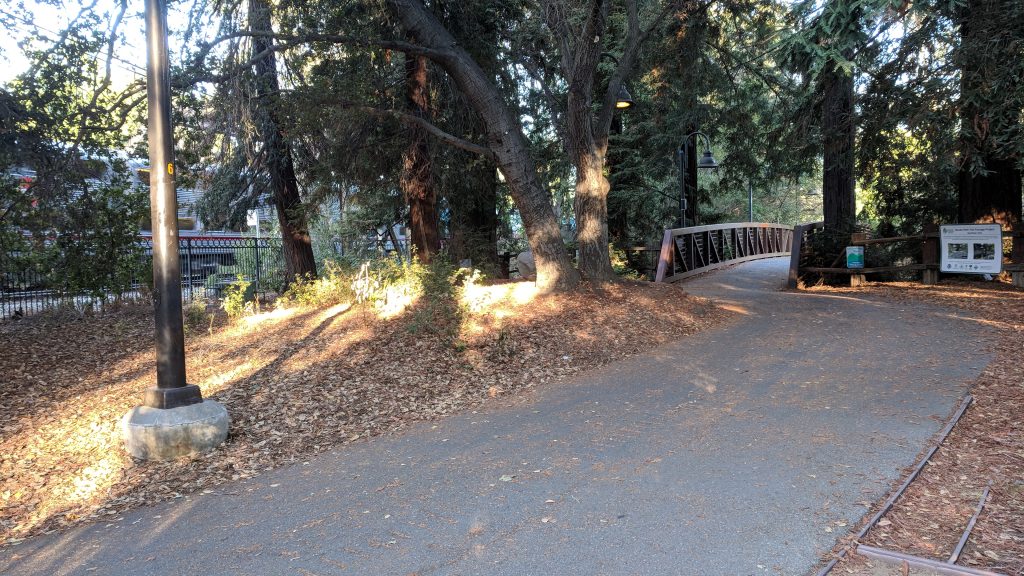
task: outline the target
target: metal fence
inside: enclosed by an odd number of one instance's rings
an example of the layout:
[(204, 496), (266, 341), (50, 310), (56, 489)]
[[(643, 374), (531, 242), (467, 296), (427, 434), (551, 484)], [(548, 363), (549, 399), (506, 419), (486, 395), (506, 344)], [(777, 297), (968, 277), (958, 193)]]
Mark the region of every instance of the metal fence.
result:
[[(258, 292), (276, 291), (284, 282), (284, 263), (281, 239), (194, 237), (179, 239), (181, 275), (183, 298), (188, 299), (221, 296), (224, 289), (240, 276), (253, 283)], [(123, 291), (107, 290), (89, 293), (75, 292), (64, 289), (60, 270), (46, 271), (26, 264), (14, 255), (0, 255), (0, 320), (66, 306), (80, 310), (89, 308), (98, 309), (113, 301), (136, 300), (146, 297), (152, 274), (152, 238), (141, 238), (139, 242), (141, 262), (129, 288)]]
[(665, 230), (655, 278), (656, 282), (675, 282), (724, 266), (757, 259), (790, 255), (793, 238), (793, 227), (779, 224), (744, 222), (700, 226)]

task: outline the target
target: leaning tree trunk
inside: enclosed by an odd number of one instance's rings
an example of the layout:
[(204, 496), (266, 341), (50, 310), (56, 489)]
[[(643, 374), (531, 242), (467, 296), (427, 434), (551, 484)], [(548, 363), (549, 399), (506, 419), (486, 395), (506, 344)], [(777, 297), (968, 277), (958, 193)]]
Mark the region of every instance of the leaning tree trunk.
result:
[[(255, 92), (252, 111), (258, 137), (261, 141), (263, 150), (263, 167), (269, 177), (273, 199), (282, 233), (286, 283), (290, 283), (297, 275), (316, 275), (317, 271), (310, 238), (306, 213), (300, 197), (291, 150), (281, 131), (277, 115), (277, 96), (280, 92), (272, 41), (270, 37), (252, 37), (252, 52), (254, 56)], [(272, 33), (271, 8), (267, 0), (249, 0), (249, 22), (251, 30)]]
[(539, 181), (535, 164), (530, 154), (530, 147), (517, 116), (512, 113), (493, 81), (419, 0), (387, 0), (388, 7), (412, 36), (429, 52), (425, 54), (445, 69), (487, 126), (487, 146), (493, 155), (497, 166), (504, 177), (523, 222), (537, 268), (537, 285), (545, 291), (570, 289), (578, 285), (579, 277), (566, 252), (548, 194)]
[[(968, 0), (961, 22), (961, 50), (959, 56), (961, 68), (961, 144), (963, 160), (958, 176), (958, 218), (963, 223), (986, 222), (998, 223), (1007, 229), (1022, 221), (1022, 173), (1015, 158), (1000, 150), (999, 135), (1013, 132), (1012, 123), (1020, 124), (1019, 110), (1009, 116), (1000, 112), (998, 102), (1023, 89), (1021, 77), (1014, 77), (1012, 86), (992, 80), (996, 69), (1014, 58), (1019, 58), (1020, 24), (1015, 32), (1011, 22), (1020, 22), (1019, 18), (1010, 17), (1013, 7), (1009, 4), (1020, 0)], [(983, 171), (977, 169), (979, 163), (984, 166)]]
[[(403, 169), (400, 184), (409, 207), (409, 226), (412, 244), (417, 258), (424, 263), (429, 263), (440, 250), (440, 238), (438, 229), (437, 196), (432, 176), (427, 132), (420, 126), (412, 123), (409, 127), (410, 135), (409, 145), (403, 156)], [(427, 62), (426, 57), (406, 54), (406, 102), (408, 111), (415, 116), (426, 118), (428, 114), (428, 85)]]
[(834, 67), (824, 75), (824, 96), (822, 114), (822, 123), (824, 158), (823, 183), (823, 203), (825, 228), (844, 234), (851, 228), (855, 221), (854, 138), (853, 106), (854, 94), (854, 77)]

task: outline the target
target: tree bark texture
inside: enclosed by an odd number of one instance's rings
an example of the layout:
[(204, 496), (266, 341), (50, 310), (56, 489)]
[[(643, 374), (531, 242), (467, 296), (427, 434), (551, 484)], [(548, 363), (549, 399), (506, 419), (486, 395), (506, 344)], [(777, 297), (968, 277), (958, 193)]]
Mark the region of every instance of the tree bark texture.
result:
[(854, 76), (834, 67), (824, 75), (824, 97), (822, 111), (822, 129), (824, 162), (823, 177), (823, 201), (824, 221), (827, 229), (841, 231), (849, 229), (855, 221), (854, 138), (853, 104), (854, 98)]
[[(409, 228), (416, 257), (423, 263), (429, 263), (440, 250), (440, 237), (438, 227), (437, 196), (432, 175), (428, 135), (420, 125), (410, 124), (409, 129), (409, 145), (403, 156), (403, 168), (400, 184), (409, 207)], [(407, 53), (405, 57), (406, 75), (406, 106), (410, 113), (423, 118), (429, 116), (427, 58)]]
[(578, 250), (578, 267), (583, 277), (593, 281), (608, 281), (616, 278), (610, 262), (607, 201), (610, 185), (604, 173), (604, 150), (593, 150), (589, 152), (579, 151), (574, 155), (577, 174), (574, 203), (574, 210), (576, 218), (576, 234)]
[(1022, 175), (1014, 160), (1004, 159), (987, 156), (985, 162), (986, 174), (974, 174), (966, 167), (961, 169), (958, 175), (958, 216), (961, 223), (999, 223), (1007, 230), (1012, 229), (1014, 224), (1021, 222), (1022, 198)]
[[(271, 50), (273, 41), (268, 37), (252, 37), (252, 55), (262, 55), (254, 62), (255, 90), (252, 113), (258, 137), (261, 141), (263, 151), (262, 166), (268, 177), (282, 235), (285, 266), (285, 281), (288, 285), (298, 275), (316, 275), (317, 271), (309, 233), (307, 217), (300, 196), (291, 150), (281, 131), (277, 113), (277, 97), (279, 90), (275, 53)], [(272, 32), (271, 8), (267, 0), (249, 0), (249, 25), (252, 30)]]
[(590, 280), (605, 281), (615, 279), (615, 274), (611, 266), (608, 242), (607, 211), (607, 198), (610, 186), (604, 170), (607, 147), (607, 136), (600, 144), (594, 137), (592, 114), (592, 101), (593, 77), (592, 71), (589, 80), (582, 79), (570, 86), (567, 102), (567, 115), (568, 150), (576, 170), (574, 208), (578, 254), (578, 267), (583, 277)]
[(605, 31), (608, 6), (603, 0), (594, 0), (590, 5), (580, 39), (568, 44), (573, 47), (571, 53), (562, 57), (573, 63), (567, 71), (569, 83), (566, 106), (566, 129), (568, 137), (567, 149), (576, 170), (574, 209), (578, 255), (577, 263), (582, 276), (593, 281), (609, 281), (616, 277), (610, 261), (607, 215), (607, 200), (610, 184), (604, 172), (607, 151), (610, 117), (597, 120), (596, 126), (593, 111), (593, 99), (595, 75), (603, 44), (593, 39), (599, 38)]
[(1002, 83), (996, 88), (993, 69), (1004, 64), (1005, 59), (1020, 58), (1023, 26), (1019, 19), (1004, 17), (1012, 12), (1010, 3), (1020, 0), (968, 0), (961, 22), (961, 92), (963, 99), (960, 110), (962, 162), (958, 176), (958, 218), (962, 223), (1000, 223), (1007, 231), (1022, 220), (1022, 174), (1016, 159), (1002, 149), (997, 135), (1013, 133), (1008, 123), (1021, 123), (1019, 113), (1009, 118), (994, 110), (996, 101), (1006, 96), (1005, 91), (1024, 91), (1024, 80), (1018, 77), (1013, 79), (1013, 87)]
[(387, 0), (388, 7), (412, 36), (429, 51), (428, 57), (446, 70), (473, 108), (486, 124), (488, 149), (493, 153), (496, 164), (504, 177), (523, 222), (537, 268), (537, 283), (543, 291), (572, 289), (578, 284), (579, 275), (572, 265), (564, 246), (549, 196), (537, 177), (536, 166), (530, 154), (529, 143), (522, 131), (519, 120), (512, 112), (491, 79), (426, 8), (419, 0)]

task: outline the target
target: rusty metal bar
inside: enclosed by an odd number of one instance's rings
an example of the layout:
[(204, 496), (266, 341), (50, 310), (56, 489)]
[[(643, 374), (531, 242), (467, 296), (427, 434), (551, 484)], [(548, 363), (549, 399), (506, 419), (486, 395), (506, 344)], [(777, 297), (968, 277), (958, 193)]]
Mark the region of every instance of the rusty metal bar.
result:
[(971, 532), (979, 516), (983, 509), (990, 492), (992, 481), (990, 480), (983, 492), (979, 501), (978, 505), (968, 523), (954, 551), (951, 555), (947, 562), (951, 564), (955, 564), (968, 540)]
[[(920, 473), (951, 432), (972, 402), (974, 396), (966, 394), (954, 415), (947, 424), (940, 432), (936, 441), (907, 478), (900, 486), (886, 501), (881, 508), (862, 528), (856, 535), (856, 540), (863, 538), (869, 531), (892, 507), (898, 499)], [(816, 576), (826, 576), (847, 553), (847, 548), (843, 548), (837, 555), (818, 572)], [(858, 544), (858, 552), (861, 545)]]
[(895, 564), (901, 564), (905, 563), (911, 567), (922, 568), (939, 574), (951, 576), (1005, 576), (1000, 573), (984, 570), (970, 568), (929, 559), (861, 544), (858, 544), (857, 549), (858, 554)]

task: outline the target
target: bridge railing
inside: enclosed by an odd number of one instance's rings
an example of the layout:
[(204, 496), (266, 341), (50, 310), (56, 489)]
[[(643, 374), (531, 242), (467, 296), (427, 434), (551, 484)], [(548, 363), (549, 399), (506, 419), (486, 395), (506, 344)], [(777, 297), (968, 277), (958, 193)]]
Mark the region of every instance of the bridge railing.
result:
[(720, 267), (757, 259), (791, 255), (794, 227), (779, 224), (744, 222), (736, 223), (698, 226), (665, 230), (659, 256), (655, 282), (676, 282)]

